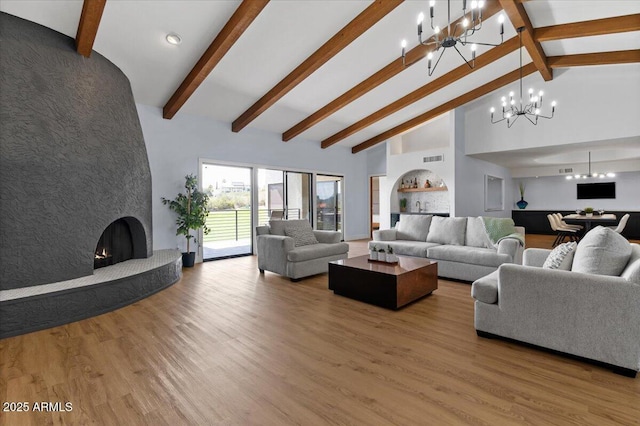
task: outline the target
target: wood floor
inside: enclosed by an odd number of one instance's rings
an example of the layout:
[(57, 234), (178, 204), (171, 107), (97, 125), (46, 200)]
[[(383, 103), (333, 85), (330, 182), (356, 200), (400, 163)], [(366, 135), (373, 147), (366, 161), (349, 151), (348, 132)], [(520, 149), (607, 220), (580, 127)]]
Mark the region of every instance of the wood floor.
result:
[[(0, 412), (0, 425), (61, 424), (134, 425), (321, 425), (325, 424), (398, 425), (481, 425), (554, 424), (591, 425), (640, 424), (640, 380), (620, 376), (600, 367), (511, 343), (476, 337), (473, 325), (473, 307), (469, 284), (440, 280), (437, 292), (399, 311), (390, 311), (338, 296), (327, 290), (326, 274), (293, 283), (269, 272), (259, 275), (255, 256), (204, 263), (186, 271), (181, 282), (145, 300), (101, 316), (26, 335), (0, 340), (0, 402), (27, 402), (32, 411), (36, 402), (71, 402), (72, 412)], [(528, 246), (550, 246), (553, 237), (528, 236)], [(351, 256), (365, 253), (366, 242), (351, 243)]]

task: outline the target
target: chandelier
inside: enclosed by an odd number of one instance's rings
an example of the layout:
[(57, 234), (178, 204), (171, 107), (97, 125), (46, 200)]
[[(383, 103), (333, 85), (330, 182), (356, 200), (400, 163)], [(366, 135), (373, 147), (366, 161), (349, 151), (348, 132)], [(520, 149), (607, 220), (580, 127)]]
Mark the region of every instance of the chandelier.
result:
[[(431, 0), (429, 4), (430, 8), (430, 25), (435, 34), (425, 40), (422, 40), (424, 13), (420, 13), (417, 20), (418, 30), (418, 40), (421, 45), (428, 46), (434, 46), (434, 50), (428, 53), (427, 57), (428, 61), (428, 75), (431, 76), (447, 48), (453, 47), (469, 67), (473, 68), (475, 64), (477, 45), (492, 46), (498, 46), (503, 43), (504, 33), (504, 15), (499, 15), (501, 42), (496, 44), (476, 42), (470, 44), (471, 58), (469, 62), (457, 47), (458, 44), (465, 46), (470, 42), (466, 39), (473, 35), (482, 28), (482, 9), (485, 3), (483, 0), (475, 1), (471, 1), (469, 11), (467, 8), (467, 1), (463, 0), (462, 4), (463, 16), (457, 23), (451, 21), (450, 0), (447, 1), (448, 8), (447, 21), (447, 32), (445, 36), (441, 36), (441, 28), (433, 25), (435, 0)], [(406, 49), (407, 43), (405, 39), (401, 41), (403, 65), (406, 65)], [(434, 66), (432, 68), (432, 61), (434, 53), (442, 50)]]
[(520, 56), (520, 98), (519, 103), (515, 102), (513, 90), (509, 94), (509, 101), (504, 95), (501, 99), (502, 107), (502, 118), (494, 121), (495, 108), (490, 108), (491, 118), (491, 123), (495, 124), (506, 120), (509, 129), (521, 115), (527, 118), (532, 124), (537, 125), (538, 119), (541, 118), (550, 119), (554, 116), (556, 101), (551, 101), (551, 115), (547, 116), (541, 115), (541, 110), (543, 95), (543, 91), (539, 91), (537, 95), (534, 94), (534, 88), (528, 89), (528, 103), (524, 103), (522, 83), (522, 33), (524, 27), (518, 28), (520, 48), (519, 50)]
[(580, 175), (580, 174), (566, 176), (566, 180), (576, 179), (599, 178), (604, 179), (602, 178), (608, 177), (610, 178), (615, 177), (615, 173), (609, 172), (604, 173), (600, 173), (596, 172), (592, 173), (591, 168), (591, 153), (589, 150), (588, 163), (588, 174), (584, 174)]

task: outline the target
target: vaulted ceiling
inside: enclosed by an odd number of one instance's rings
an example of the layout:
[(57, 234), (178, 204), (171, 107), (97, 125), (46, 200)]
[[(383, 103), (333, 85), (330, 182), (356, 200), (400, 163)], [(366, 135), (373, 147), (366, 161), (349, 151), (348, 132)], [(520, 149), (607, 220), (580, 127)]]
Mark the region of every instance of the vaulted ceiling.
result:
[[(92, 48), (115, 63), (129, 77), (136, 102), (163, 108), (163, 117), (174, 120), (184, 113), (208, 116), (228, 123), (233, 132), (251, 127), (281, 133), (283, 140), (293, 144), (303, 139), (315, 141), (324, 147), (345, 146), (357, 153), (447, 111), (485, 95), (518, 78), (518, 40), (515, 28), (525, 26), (523, 36), (525, 73), (539, 73), (545, 81), (552, 79), (555, 68), (640, 62), (640, 1), (486, 0), (483, 28), (474, 38), (491, 44), (500, 41), (498, 15), (506, 16), (504, 43), (497, 47), (479, 46), (475, 69), (470, 69), (456, 53), (446, 52), (432, 77), (428, 77), (425, 57), (429, 49), (416, 43), (416, 17), (422, 10), (428, 14), (428, 1), (379, 0), (373, 1), (295, 0), (163, 1), (83, 0), (2, 0), (0, 10), (47, 26), (76, 39), (78, 51), (88, 57)], [(438, 0), (435, 7), (437, 25), (446, 26), (447, 2)], [(166, 43), (167, 33), (179, 33), (183, 42), (176, 46)], [(453, 19), (461, 16), (462, 1), (450, 1)], [(408, 40), (406, 67), (400, 57), (400, 39)]]

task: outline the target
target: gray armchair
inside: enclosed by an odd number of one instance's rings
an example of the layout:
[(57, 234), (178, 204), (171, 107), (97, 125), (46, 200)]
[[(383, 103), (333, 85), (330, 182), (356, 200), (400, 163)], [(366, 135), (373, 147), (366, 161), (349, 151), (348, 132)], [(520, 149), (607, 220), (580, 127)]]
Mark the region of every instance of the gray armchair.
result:
[(640, 264), (640, 246), (632, 243), (632, 255), (620, 276), (608, 276), (562, 270), (541, 268), (551, 251), (543, 249), (527, 249), (524, 253), (524, 265), (504, 264), (495, 272), (474, 282), (472, 286), (472, 295), (475, 300), (475, 327), (480, 337), (502, 337), (523, 342), (607, 364), (618, 373), (634, 377), (640, 369), (640, 285), (637, 281)]
[[(307, 220), (284, 220), (282, 221), (270, 221), (270, 226), (260, 226), (256, 227), (258, 259), (258, 265), (260, 272), (269, 271), (288, 277), (293, 281), (297, 281), (302, 278), (313, 275), (326, 272), (330, 261), (347, 258), (349, 247), (347, 243), (341, 242), (341, 233), (336, 231), (314, 231)], [(312, 234), (316, 242), (305, 240), (304, 237)], [(301, 228), (305, 235), (301, 236), (299, 232)]]

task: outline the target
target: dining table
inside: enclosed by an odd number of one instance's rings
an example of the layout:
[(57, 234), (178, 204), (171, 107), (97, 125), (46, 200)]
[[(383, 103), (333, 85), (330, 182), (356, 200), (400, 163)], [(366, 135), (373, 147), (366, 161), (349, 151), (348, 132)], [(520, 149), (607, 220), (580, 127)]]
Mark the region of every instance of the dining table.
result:
[(615, 225), (617, 222), (617, 218), (615, 214), (608, 214), (594, 215), (590, 216), (578, 214), (570, 214), (563, 217), (563, 220), (569, 223), (579, 224), (584, 225), (585, 233), (589, 231), (594, 223), (597, 225)]

